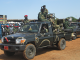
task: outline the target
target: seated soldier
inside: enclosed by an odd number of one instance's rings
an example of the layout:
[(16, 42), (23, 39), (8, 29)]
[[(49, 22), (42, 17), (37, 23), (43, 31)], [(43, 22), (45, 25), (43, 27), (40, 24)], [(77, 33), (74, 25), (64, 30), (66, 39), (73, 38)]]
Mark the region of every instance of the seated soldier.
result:
[(69, 27), (69, 22), (67, 18), (63, 24), (65, 30), (66, 29), (72, 29), (73, 31), (73, 27)]
[(48, 14), (48, 16), (46, 16), (50, 19), (48, 19), (52, 24), (53, 29), (54, 27), (53, 32), (59, 32), (60, 27), (61, 26), (57, 25), (57, 21), (56, 23), (57, 19), (55, 21), (55, 17), (53, 17), (53, 14)]
[(41, 21), (45, 21), (50, 22), (46, 19), (45, 18), (45, 17), (43, 13), (41, 12), (39, 12), (38, 16), (38, 20)]
[(44, 33), (48, 33), (48, 29), (44, 26), (43, 27), (43, 31)]

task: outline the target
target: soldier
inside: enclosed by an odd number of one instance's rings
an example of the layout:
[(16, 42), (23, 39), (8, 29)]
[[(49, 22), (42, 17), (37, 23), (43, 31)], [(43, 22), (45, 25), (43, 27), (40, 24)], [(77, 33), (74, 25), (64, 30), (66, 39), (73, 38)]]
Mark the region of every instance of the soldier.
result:
[(8, 25), (6, 25), (5, 30), (5, 34), (8, 35), (10, 34), (10, 30)]
[(69, 27), (69, 23), (68, 19), (65, 19), (65, 22), (63, 23), (64, 29), (72, 29), (72, 33), (74, 28), (75, 27)]
[(69, 23), (68, 19), (65, 19), (65, 22), (62, 24), (64, 25), (64, 29), (73, 29), (73, 27), (69, 27)]
[(25, 15), (24, 18), (25, 18), (23, 22), (24, 24), (29, 23), (28, 16), (29, 15)]
[(44, 28), (43, 32), (48, 33), (48, 30), (44, 25), (43, 30)]
[(18, 27), (16, 26), (13, 27), (13, 32), (15, 33), (19, 32)]
[(13, 34), (13, 25), (10, 24), (9, 26), (10, 32), (10, 34)]
[(63, 24), (65, 30), (66, 29), (72, 29), (72, 34), (71, 34), (73, 38), (75, 35), (73, 32), (74, 27), (69, 27), (69, 23), (67, 18)]
[(49, 21), (52, 23), (53, 31), (54, 32), (59, 32), (60, 27), (61, 26), (57, 25), (57, 21), (56, 23), (57, 19), (55, 21), (55, 17), (53, 17), (53, 14), (48, 14), (48, 16), (47, 16)]
[(39, 12), (38, 16), (38, 20), (41, 21), (47, 21), (49, 20), (45, 19), (44, 14), (41, 12)]
[(42, 11), (45, 18), (46, 20), (47, 18), (48, 10), (46, 9), (46, 5), (43, 5), (41, 8), (41, 13)]

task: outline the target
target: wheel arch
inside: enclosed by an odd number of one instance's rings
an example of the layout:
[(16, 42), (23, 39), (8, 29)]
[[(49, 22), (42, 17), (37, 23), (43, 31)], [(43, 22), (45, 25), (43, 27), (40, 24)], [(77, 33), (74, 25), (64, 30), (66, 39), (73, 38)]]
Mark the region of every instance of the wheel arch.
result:
[(35, 47), (35, 42), (33, 41), (29, 42), (25, 45), (29, 44), (33, 44)]

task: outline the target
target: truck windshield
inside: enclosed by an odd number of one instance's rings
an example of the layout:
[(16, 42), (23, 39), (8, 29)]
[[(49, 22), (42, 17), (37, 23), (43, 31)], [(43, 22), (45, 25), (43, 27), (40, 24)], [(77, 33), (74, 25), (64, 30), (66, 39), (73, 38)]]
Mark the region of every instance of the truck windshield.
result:
[(22, 27), (20, 30), (20, 32), (24, 32), (33, 33), (37, 33), (39, 30), (40, 24), (36, 23), (35, 24), (33, 23), (29, 24), (27, 24), (23, 26)]

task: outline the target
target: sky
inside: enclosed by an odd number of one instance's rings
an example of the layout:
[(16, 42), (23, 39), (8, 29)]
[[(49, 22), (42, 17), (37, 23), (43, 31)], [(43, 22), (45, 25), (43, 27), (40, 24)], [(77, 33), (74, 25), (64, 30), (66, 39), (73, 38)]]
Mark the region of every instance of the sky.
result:
[(48, 8), (49, 13), (55, 13), (55, 16), (60, 19), (72, 16), (76, 18), (79, 18), (80, 16), (80, 0), (0, 0), (0, 7), (1, 5), (0, 11), (0, 15), (7, 15), (7, 19), (24, 19), (24, 15), (28, 15), (28, 19), (37, 19), (38, 17), (38, 13), (40, 12), (41, 6), (46, 5), (47, 10)]

